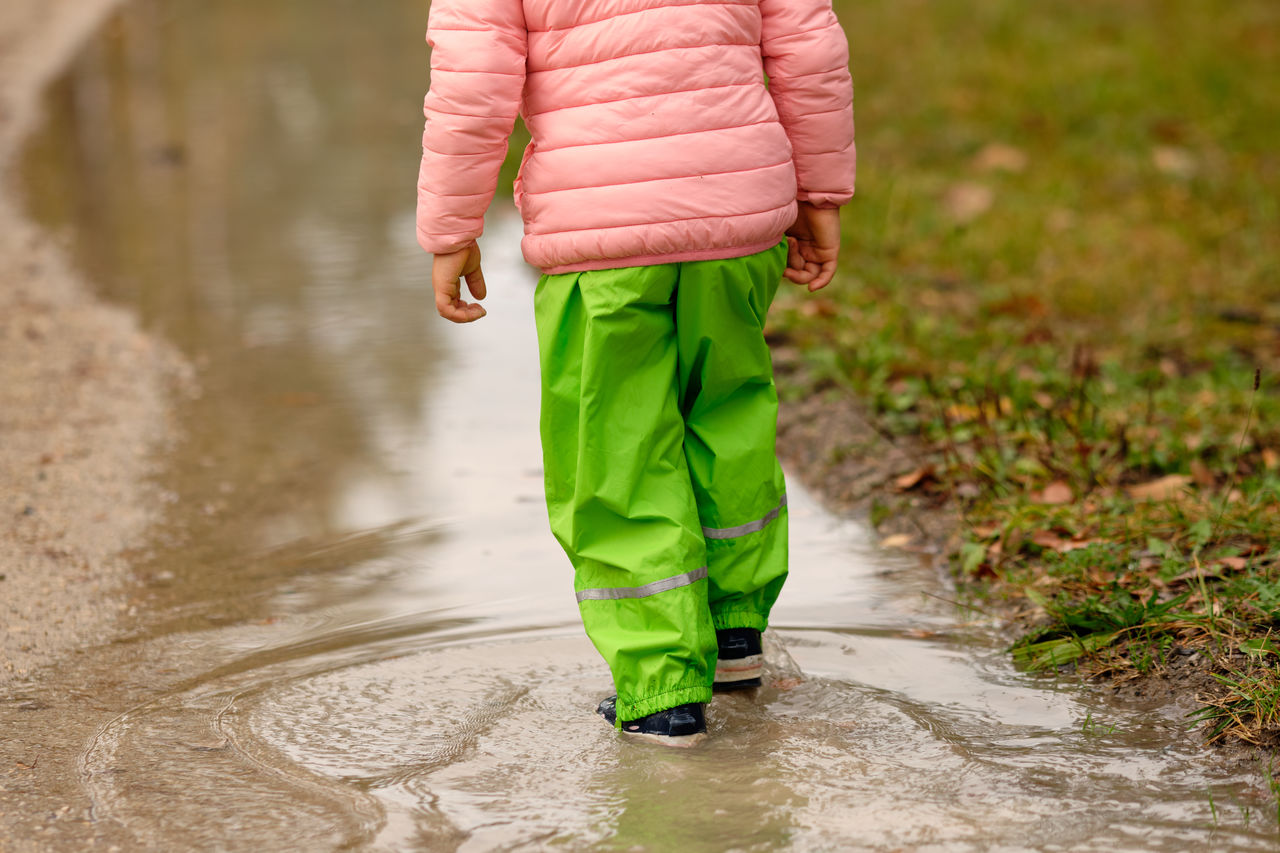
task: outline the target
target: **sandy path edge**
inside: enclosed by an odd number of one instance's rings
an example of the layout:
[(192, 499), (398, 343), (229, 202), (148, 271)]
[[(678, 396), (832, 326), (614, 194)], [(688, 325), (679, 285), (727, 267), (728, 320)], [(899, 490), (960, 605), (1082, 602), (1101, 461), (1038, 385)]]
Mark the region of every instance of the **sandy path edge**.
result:
[(118, 593), (128, 570), (119, 553), (139, 542), (160, 498), (146, 480), (156, 450), (172, 433), (169, 401), (176, 385), (190, 374), (176, 350), (142, 333), (130, 313), (97, 300), (55, 244), (24, 218), (15, 191), (13, 164), (24, 137), (38, 119), (40, 91), (119, 0), (7, 0), (0, 4), (0, 566), (0, 698), (16, 698), (40, 668), (76, 648), (112, 637), (112, 622), (129, 604)]

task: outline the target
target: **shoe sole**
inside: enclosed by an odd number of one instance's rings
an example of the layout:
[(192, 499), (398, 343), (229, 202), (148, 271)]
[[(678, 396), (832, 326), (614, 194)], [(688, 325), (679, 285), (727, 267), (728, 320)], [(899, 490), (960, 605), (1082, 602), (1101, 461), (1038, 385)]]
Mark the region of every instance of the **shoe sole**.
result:
[[(717, 662), (713, 686), (720, 689), (733, 689), (735, 685), (742, 687), (760, 686), (760, 682), (763, 671), (763, 654), (757, 654), (734, 660)], [(741, 682), (755, 682), (752, 684), (745, 684)]]
[(623, 730), (622, 734), (630, 739), (641, 740), (672, 748), (689, 748), (697, 746), (707, 739), (707, 732), (700, 732), (688, 735), (677, 736), (630, 732)]

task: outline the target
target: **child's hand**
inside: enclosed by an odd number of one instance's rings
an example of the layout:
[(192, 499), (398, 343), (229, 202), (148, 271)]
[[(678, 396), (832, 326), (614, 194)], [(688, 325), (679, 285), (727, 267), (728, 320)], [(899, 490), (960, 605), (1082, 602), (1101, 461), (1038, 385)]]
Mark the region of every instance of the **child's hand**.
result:
[(432, 282), (437, 310), (442, 317), (456, 323), (472, 322), (486, 315), (486, 311), (481, 305), (461, 300), (461, 279), (465, 277), (468, 289), (476, 300), (484, 299), (487, 292), (482, 270), (480, 250), (475, 242), (467, 246), (452, 253), (434, 255), (432, 271)]
[(788, 253), (787, 268), (784, 273), (785, 277), (794, 283), (807, 285), (809, 291), (816, 291), (824, 287), (831, 281), (836, 269), (841, 237), (839, 208), (819, 208), (801, 200), (798, 204), (799, 213), (795, 224), (787, 231)]

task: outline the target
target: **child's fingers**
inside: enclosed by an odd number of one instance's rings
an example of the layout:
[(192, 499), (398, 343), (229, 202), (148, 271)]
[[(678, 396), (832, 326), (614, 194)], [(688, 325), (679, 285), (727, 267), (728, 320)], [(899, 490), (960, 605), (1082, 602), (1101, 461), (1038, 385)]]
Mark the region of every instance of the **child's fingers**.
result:
[(447, 279), (433, 281), (433, 287), (437, 311), (441, 317), (456, 323), (463, 323), (472, 322), (482, 317), (487, 313), (482, 306), (466, 302), (460, 298), (460, 281), (456, 278), (451, 280)]
[(484, 299), (487, 294), (487, 288), (482, 269), (477, 266), (475, 270), (467, 274), (465, 277), (468, 288), (473, 297), (478, 300)]
[(473, 245), (457, 252), (436, 255), (432, 266), (432, 283), (437, 311), (441, 317), (456, 323), (472, 322), (486, 315), (485, 309), (479, 305), (466, 302), (461, 297), (461, 279), (466, 277), (468, 290), (479, 300), (485, 296), (486, 288), (480, 265), (478, 248)]
[(806, 268), (796, 269), (788, 267), (783, 274), (785, 278), (795, 284), (804, 285), (810, 283), (813, 279), (815, 271)]
[(450, 299), (437, 293), (436, 305), (438, 312), (442, 317), (455, 323), (469, 323), (484, 317), (487, 313), (483, 307), (477, 304), (466, 302), (458, 298)]
[(438, 284), (434, 287), (435, 301), (435, 305), (440, 316), (446, 319), (457, 322), (456, 317), (457, 311), (455, 304), (458, 300), (457, 294), (458, 292), (455, 288), (451, 294), (447, 286), (442, 287)]
[(466, 323), (473, 322), (485, 316), (487, 312), (483, 306), (473, 303), (469, 303), (459, 300), (456, 304), (456, 310), (453, 318), (453, 322), (460, 323)]
[(832, 280), (836, 271), (837, 263), (834, 259), (822, 264), (818, 272), (808, 284), (808, 291), (814, 292), (823, 288), (829, 284)]
[(797, 284), (808, 284), (818, 272), (818, 266), (806, 258), (806, 249), (796, 237), (787, 236), (788, 250), (787, 266), (783, 274), (786, 279)]

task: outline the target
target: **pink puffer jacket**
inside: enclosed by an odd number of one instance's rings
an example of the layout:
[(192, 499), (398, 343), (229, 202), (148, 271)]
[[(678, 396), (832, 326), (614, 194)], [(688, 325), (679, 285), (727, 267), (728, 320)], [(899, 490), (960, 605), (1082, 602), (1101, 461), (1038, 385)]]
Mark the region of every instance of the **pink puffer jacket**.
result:
[(532, 132), (514, 192), (525, 222), (524, 255), (531, 264), (552, 273), (746, 255), (775, 245), (795, 219), (797, 198), (825, 207), (844, 204), (854, 192), (855, 159), (852, 96), (846, 39), (827, 0), (432, 0), (428, 37), (433, 48), (418, 196), (418, 240), (428, 252), (452, 252), (480, 235), (517, 111)]

